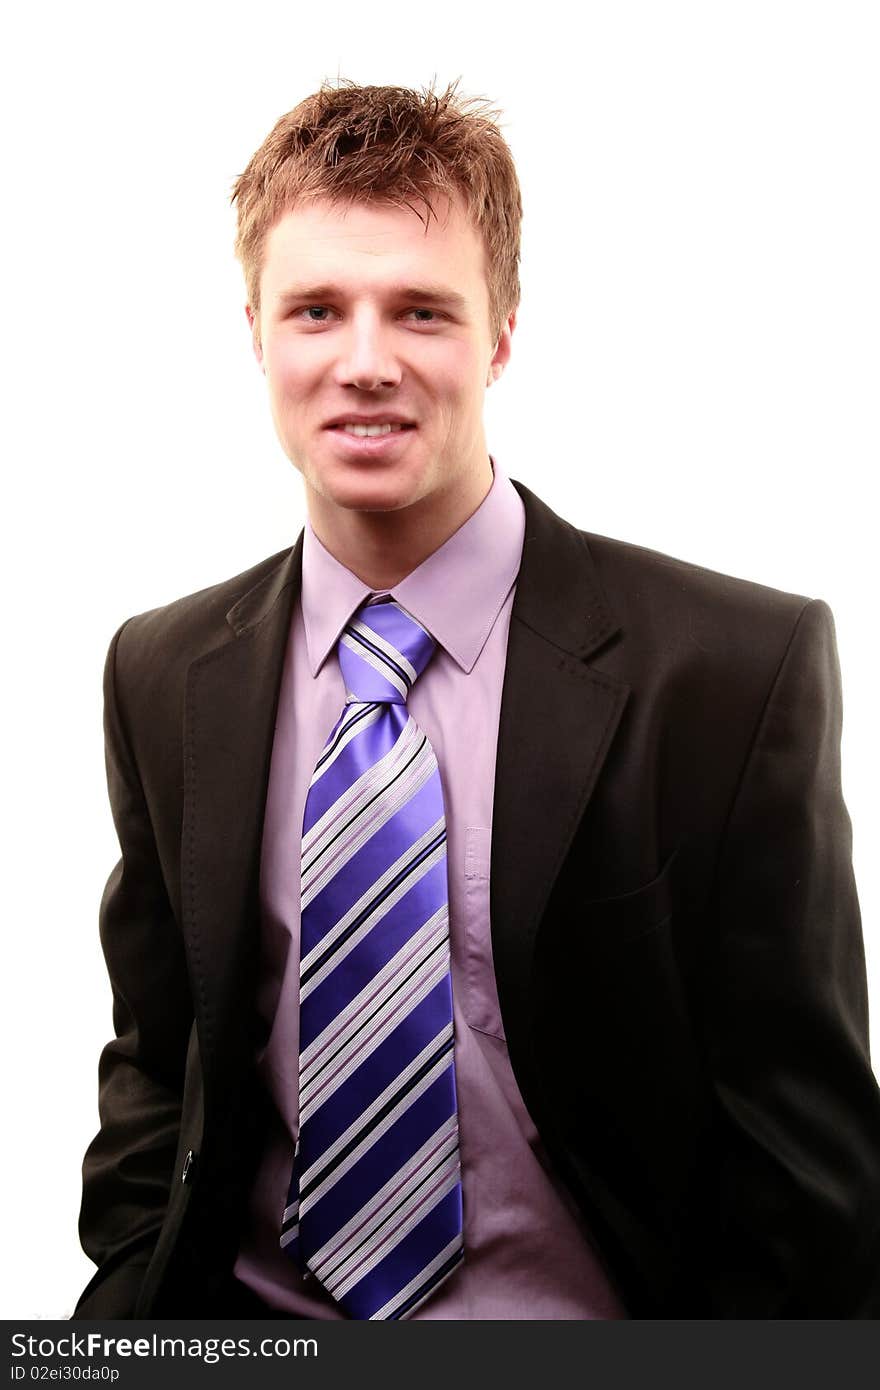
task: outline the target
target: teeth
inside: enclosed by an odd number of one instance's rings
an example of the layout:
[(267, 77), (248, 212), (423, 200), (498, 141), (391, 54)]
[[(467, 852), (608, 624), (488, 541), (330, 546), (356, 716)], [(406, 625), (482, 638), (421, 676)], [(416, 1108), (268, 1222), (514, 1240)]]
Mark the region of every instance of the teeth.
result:
[(387, 434), (393, 431), (399, 431), (405, 427), (400, 424), (393, 424), (389, 423), (377, 425), (367, 425), (352, 423), (345, 423), (337, 427), (345, 432), (360, 437), (370, 437)]

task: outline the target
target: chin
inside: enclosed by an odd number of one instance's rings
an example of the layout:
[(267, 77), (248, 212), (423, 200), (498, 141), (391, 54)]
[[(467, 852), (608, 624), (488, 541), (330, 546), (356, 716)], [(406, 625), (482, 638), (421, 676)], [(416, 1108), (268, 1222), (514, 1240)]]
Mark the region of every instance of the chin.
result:
[(408, 507), (424, 495), (413, 478), (394, 474), (392, 470), (359, 468), (335, 472), (332, 477), (324, 476), (310, 480), (312, 485), (328, 502), (343, 509), (370, 512), (392, 512)]
[(335, 505), (347, 510), (367, 512), (396, 512), (409, 506), (418, 499), (408, 490), (399, 488), (353, 486), (349, 488), (325, 492), (324, 496)]

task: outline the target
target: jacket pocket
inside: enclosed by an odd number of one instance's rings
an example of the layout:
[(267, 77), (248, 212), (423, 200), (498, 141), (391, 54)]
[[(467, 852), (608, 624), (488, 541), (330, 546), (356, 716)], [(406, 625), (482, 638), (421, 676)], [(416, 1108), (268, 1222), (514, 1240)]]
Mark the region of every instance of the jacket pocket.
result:
[(678, 851), (677, 845), (665, 862), (659, 874), (647, 883), (622, 895), (582, 901), (579, 906), (584, 934), (601, 940), (603, 944), (624, 944), (638, 939), (663, 925), (673, 913), (675, 867)]

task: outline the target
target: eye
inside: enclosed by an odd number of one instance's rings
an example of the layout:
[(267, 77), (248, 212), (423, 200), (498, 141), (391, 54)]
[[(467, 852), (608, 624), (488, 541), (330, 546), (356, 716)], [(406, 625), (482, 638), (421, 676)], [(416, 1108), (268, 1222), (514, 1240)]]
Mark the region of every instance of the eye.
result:
[[(328, 306), (315, 304), (302, 306), (292, 311), (291, 317), (307, 324), (322, 325), (330, 322), (329, 316), (336, 312)], [(417, 307), (404, 312), (404, 317), (415, 315), (417, 323), (424, 324), (430, 326), (439, 323), (442, 317), (436, 310), (423, 307)]]

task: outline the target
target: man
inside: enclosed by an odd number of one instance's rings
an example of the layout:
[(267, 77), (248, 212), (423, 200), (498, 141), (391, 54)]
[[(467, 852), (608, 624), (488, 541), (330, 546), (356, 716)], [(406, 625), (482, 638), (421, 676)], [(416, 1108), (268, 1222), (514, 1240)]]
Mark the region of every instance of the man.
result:
[(507, 476), (485, 447), (482, 398), (509, 360), (518, 302), (520, 194), (509, 150), (488, 115), (445, 95), (345, 85), (312, 96), (280, 121), (235, 185), (249, 324), (282, 447), (304, 477), (309, 522), (294, 547), (236, 578), (125, 623), (111, 644), (104, 680), (108, 781), (123, 856), (102, 901), (101, 935), (114, 991), (116, 1036), (101, 1057), (101, 1129), (85, 1159), (82, 1243), (99, 1267), (74, 1316), (255, 1315), (330, 1318), (859, 1317), (878, 1313), (880, 1103), (868, 1056), (864, 959), (839, 766), (841, 695), (832, 616), (825, 603), (751, 584), (573, 528)]

